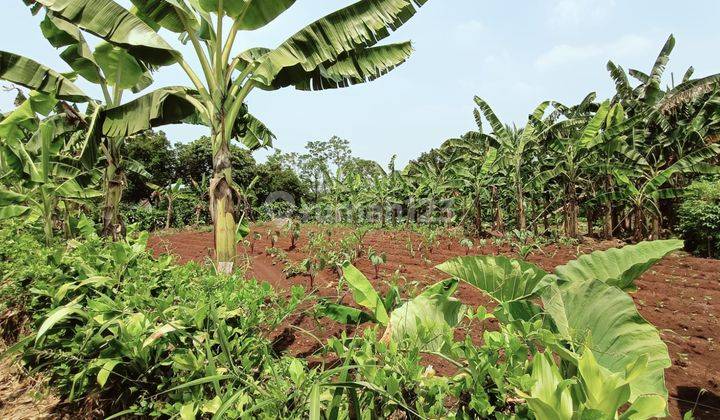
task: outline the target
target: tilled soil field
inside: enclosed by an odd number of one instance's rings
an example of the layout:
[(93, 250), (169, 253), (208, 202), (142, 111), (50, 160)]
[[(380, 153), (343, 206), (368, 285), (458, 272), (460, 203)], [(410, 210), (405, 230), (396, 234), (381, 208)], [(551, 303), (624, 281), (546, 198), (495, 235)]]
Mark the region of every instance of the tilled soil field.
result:
[[(681, 418), (681, 414), (694, 408), (697, 419), (720, 419), (720, 272), (720, 261), (697, 258), (677, 252), (658, 263), (637, 281), (639, 288), (632, 296), (642, 315), (657, 327), (669, 350), (672, 366), (666, 370), (666, 381), (670, 396), (670, 407), (673, 418)], [(421, 238), (413, 233), (392, 231), (372, 231), (364, 237), (363, 246), (387, 253), (387, 262), (382, 265), (377, 279), (368, 257), (364, 256), (353, 263), (381, 290), (386, 291), (388, 281), (392, 276), (408, 296), (447, 276), (432, 267), (453, 257), (465, 255), (466, 251), (455, 238), (441, 238), (427, 260), (409, 251), (408, 243), (420, 244)], [(345, 330), (352, 334), (355, 330), (324, 319), (320, 322), (305, 311), (301, 311), (274, 335), (277, 347), (297, 356), (312, 358), (321, 346), (315, 337), (322, 341)], [(252, 231), (262, 234), (262, 239), (256, 241), (253, 251), (241, 249), (249, 257), (250, 269), (246, 276), (271, 283), (280, 293), (285, 293), (294, 285), (310, 286), (310, 276), (285, 277), (282, 266), (265, 253), (270, 244), (266, 226), (255, 226)], [(172, 253), (179, 263), (209, 261), (212, 254), (212, 234), (208, 232), (182, 232), (153, 236), (149, 245), (155, 253)], [(549, 271), (583, 253), (620, 246), (620, 242), (609, 241), (597, 242), (590, 241), (577, 247), (550, 245), (531, 255), (528, 260)], [(329, 270), (317, 275), (312, 285), (316, 295), (337, 299), (337, 275)], [(295, 248), (291, 250), (288, 235), (282, 235), (275, 247), (283, 250), (291, 261), (301, 261), (306, 257), (304, 249), (308, 232), (304, 230)], [(462, 283), (455, 297), (470, 306), (485, 305), (492, 308), (492, 303), (477, 289)], [(515, 256), (508, 245), (500, 246), (489, 245), (471, 250), (471, 254)], [(467, 334), (479, 339), (483, 328), (493, 328), (493, 323), (483, 325), (474, 324), (466, 330), (456, 332), (460, 336)], [(441, 360), (430, 360), (439, 373), (452, 369)], [(349, 233), (350, 229), (335, 229), (332, 238), (339, 240)], [(349, 304), (352, 298), (345, 296), (342, 302)]]

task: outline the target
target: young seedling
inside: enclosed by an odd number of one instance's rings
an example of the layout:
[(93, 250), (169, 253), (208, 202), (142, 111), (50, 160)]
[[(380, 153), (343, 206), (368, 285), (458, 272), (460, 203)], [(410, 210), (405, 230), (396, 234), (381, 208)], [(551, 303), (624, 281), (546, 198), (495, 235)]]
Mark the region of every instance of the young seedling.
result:
[(415, 252), (414, 245), (411, 239), (409, 237), (407, 238), (406, 239), (406, 249), (407, 249), (409, 254), (411, 257), (415, 257), (416, 253)]
[(254, 232), (252, 238), (253, 236), (253, 240), (250, 243), (250, 247), (251, 253), (254, 253), (254, 249), (255, 245), (256, 242), (261, 240), (262, 239), (262, 235), (258, 232)]
[(291, 249), (295, 249), (296, 247), (297, 241), (299, 240), (301, 232), (301, 227), (299, 222), (297, 221), (292, 221), (290, 225), (290, 229)]
[(379, 271), (380, 265), (386, 262), (387, 258), (386, 253), (377, 253), (372, 247), (368, 252), (368, 257), (370, 261), (373, 266), (375, 273), (375, 278), (379, 278)]
[(465, 255), (468, 256), (470, 251), (473, 247), (473, 241), (467, 238), (464, 238), (460, 240), (460, 245), (466, 249)]
[(270, 240), (271, 244), (271, 248), (275, 248), (277, 242), (279, 238), (279, 234), (280, 234), (278, 230), (268, 230), (267, 234)]

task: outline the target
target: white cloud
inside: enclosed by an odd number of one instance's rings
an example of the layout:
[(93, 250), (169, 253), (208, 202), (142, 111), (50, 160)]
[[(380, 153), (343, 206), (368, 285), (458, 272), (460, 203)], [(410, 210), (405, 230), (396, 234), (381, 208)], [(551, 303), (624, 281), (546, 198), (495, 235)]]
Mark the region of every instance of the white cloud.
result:
[(576, 26), (601, 21), (607, 17), (616, 4), (615, 0), (555, 0), (551, 10), (551, 15), (550, 22), (555, 25), (571, 25)]
[(609, 59), (616, 60), (643, 52), (652, 47), (651, 41), (644, 37), (636, 35), (626, 35), (616, 40), (605, 44), (596, 44), (576, 45), (564, 44), (555, 46), (548, 51), (542, 54), (536, 59), (534, 64), (537, 69), (541, 70), (545, 70), (556, 67), (599, 58), (604, 60)]
[(478, 20), (471, 20), (458, 23), (453, 30), (453, 37), (456, 42), (463, 45), (468, 44), (477, 44), (482, 33), (485, 29), (485, 25)]

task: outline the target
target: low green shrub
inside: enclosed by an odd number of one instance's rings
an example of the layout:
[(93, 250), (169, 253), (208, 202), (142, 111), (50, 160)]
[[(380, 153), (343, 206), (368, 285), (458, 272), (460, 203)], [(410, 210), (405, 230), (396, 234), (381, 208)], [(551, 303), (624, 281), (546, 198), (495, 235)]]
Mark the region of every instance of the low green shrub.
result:
[[(289, 300), (279, 298), (268, 284), (245, 280), (242, 272), (232, 276), (217, 276), (208, 269), (195, 264), (175, 266), (168, 255), (155, 260), (146, 250), (147, 232), (129, 236), (124, 242), (108, 243), (93, 234), (82, 241), (71, 241), (46, 252), (47, 261), (37, 260), (40, 243), (24, 237), (4, 248), (4, 255), (13, 257), (12, 263), (1, 264), (3, 278), (11, 278), (17, 287), (28, 287), (23, 301), (5, 303), (24, 307), (33, 332), (15, 344), (8, 353), (21, 353), (23, 361), (31, 371), (42, 371), (69, 401), (96, 393), (105, 403), (107, 412), (167, 417), (189, 412), (211, 414), (221, 408), (219, 402), (242, 390), (248, 403), (258, 397), (262, 387), (287, 388), (286, 377), (290, 361), (274, 353), (268, 335), (299, 303), (303, 292), (296, 289)], [(282, 413), (286, 392), (280, 400), (269, 400), (264, 413)], [(224, 407), (229, 416), (242, 416), (238, 405)], [(209, 377), (207, 386), (191, 387), (186, 384)], [(21, 257), (22, 253), (36, 257), (35, 263)], [(17, 273), (22, 265), (26, 271)]]
[[(299, 286), (282, 298), (268, 285), (245, 279), (242, 273), (222, 277), (196, 263), (177, 267), (167, 255), (156, 259), (146, 250), (147, 232), (131, 233), (121, 242), (103, 241), (85, 221), (82, 238), (45, 248), (35, 236), (0, 226), (0, 239), (7, 239), (0, 264), (3, 281), (0, 293), (17, 297), (5, 303), (7, 309), (23, 309), (28, 333), (4, 353), (19, 355), (30, 372), (42, 372), (68, 401), (98, 401), (105, 415), (174, 418), (439, 418), (602, 418), (643, 419), (666, 414), (667, 396), (663, 375), (671, 361), (656, 329), (642, 318), (627, 291), (635, 289), (634, 279), (668, 253), (683, 246), (681, 241), (656, 241), (585, 255), (549, 273), (527, 262), (492, 256), (459, 257), (436, 267), (453, 278), (431, 285), (415, 296), (403, 297), (393, 286), (384, 294), (347, 261), (342, 265), (343, 285), (356, 301), (353, 307), (326, 299), (306, 313), (365, 328), (355, 335), (344, 332), (325, 343), (299, 326), (290, 326), (318, 343), (315, 357), (304, 359), (284, 355), (270, 337), (308, 297)], [(496, 301), (496, 309), (490, 314), (483, 307), (468, 308), (453, 296), (461, 280)], [(457, 339), (455, 332), (469, 331), (472, 323), (482, 323), (482, 342), (466, 333)], [(498, 321), (489, 329), (491, 317)]]
[(685, 240), (686, 248), (693, 253), (710, 257), (720, 257), (720, 181), (701, 181), (692, 183), (687, 189), (687, 194), (679, 208), (678, 215), (679, 222), (678, 227), (679, 232)]
[(152, 231), (157, 229), (161, 229), (165, 226), (166, 215), (165, 211), (155, 206), (138, 204), (126, 205), (121, 205), (121, 212), (123, 215), (127, 224), (134, 224), (137, 230)]

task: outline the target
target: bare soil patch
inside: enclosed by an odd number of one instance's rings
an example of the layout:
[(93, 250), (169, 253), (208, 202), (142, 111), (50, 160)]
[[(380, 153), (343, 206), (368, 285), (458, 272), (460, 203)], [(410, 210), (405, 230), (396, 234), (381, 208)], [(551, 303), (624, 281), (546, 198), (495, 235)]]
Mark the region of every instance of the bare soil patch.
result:
[[(673, 418), (681, 418), (681, 414), (694, 408), (697, 419), (720, 419), (720, 413), (720, 300), (720, 260), (703, 259), (677, 253), (658, 263), (638, 280), (639, 291), (631, 295), (643, 316), (657, 327), (669, 350), (672, 366), (666, 370), (666, 381), (670, 396), (670, 410)], [(387, 263), (382, 265), (379, 277), (375, 278), (374, 270), (366, 255), (355, 261), (355, 265), (381, 290), (387, 290), (387, 280), (395, 276), (407, 297), (416, 291), (447, 276), (432, 267), (448, 259), (465, 254), (457, 239), (441, 238), (426, 262), (419, 255), (413, 256), (406, 247), (408, 239), (418, 245), (422, 239), (411, 232), (371, 231), (362, 243), (387, 254)], [(300, 312), (274, 335), (278, 349), (303, 357), (311, 357), (321, 346), (316, 337), (323, 341), (344, 331), (354, 331), (324, 318), (321, 323), (306, 312)], [(265, 226), (256, 226), (252, 229), (264, 236), (256, 243), (253, 251), (241, 249), (249, 258), (251, 266), (246, 275), (270, 283), (281, 293), (286, 293), (294, 285), (310, 286), (310, 276), (285, 277), (281, 266), (264, 252), (270, 245)], [(156, 254), (169, 253), (175, 255), (179, 263), (208, 261), (212, 254), (212, 234), (207, 232), (182, 232), (175, 234), (151, 237), (150, 246)], [(583, 253), (623, 245), (616, 241), (588, 242), (577, 247), (550, 245), (530, 256), (528, 260), (549, 271)], [(316, 295), (341, 300), (348, 305), (351, 297), (337, 295), (337, 275), (328, 270), (316, 276), (313, 286)], [(302, 261), (305, 257), (303, 250), (307, 237), (304, 230), (295, 249), (291, 249), (288, 235), (282, 236), (276, 246), (286, 252), (291, 261)], [(462, 283), (456, 296), (467, 305), (493, 305), (482, 293)], [(517, 256), (508, 247), (489, 245), (473, 250), (472, 254)], [(470, 334), (473, 338), (482, 336), (482, 328), (493, 328), (492, 324), (483, 326), (473, 325), (466, 331), (457, 331), (458, 335)], [(451, 368), (439, 360), (430, 360), (436, 370), (441, 373)], [(336, 229), (332, 235), (340, 240), (350, 229)]]

